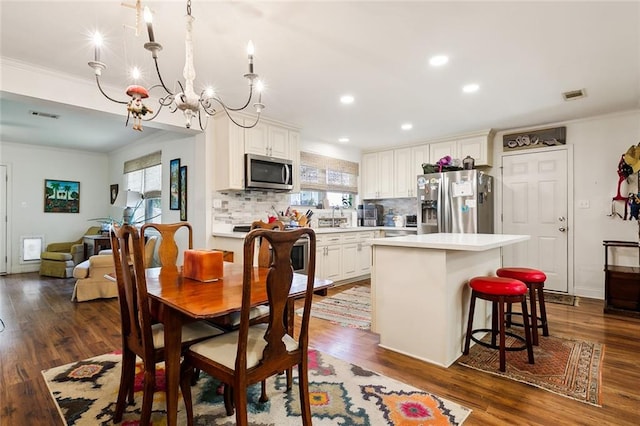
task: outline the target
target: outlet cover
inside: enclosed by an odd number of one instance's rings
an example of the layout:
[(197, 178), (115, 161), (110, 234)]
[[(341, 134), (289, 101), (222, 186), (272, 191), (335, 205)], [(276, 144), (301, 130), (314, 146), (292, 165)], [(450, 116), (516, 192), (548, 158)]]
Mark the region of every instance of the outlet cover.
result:
[(582, 209), (586, 209), (590, 208), (590, 204), (589, 200), (579, 200), (578, 203), (578, 208)]

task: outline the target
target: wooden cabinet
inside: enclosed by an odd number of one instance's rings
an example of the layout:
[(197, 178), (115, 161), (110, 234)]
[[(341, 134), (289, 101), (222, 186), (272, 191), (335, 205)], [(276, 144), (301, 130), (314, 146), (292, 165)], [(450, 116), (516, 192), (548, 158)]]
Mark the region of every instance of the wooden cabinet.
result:
[(316, 269), (315, 273), (316, 277), (335, 281), (339, 281), (341, 278), (341, 247), (341, 234), (330, 234), (326, 235), (316, 235)]
[[(299, 191), (300, 133), (297, 129), (262, 119), (259, 124), (249, 130), (237, 126), (225, 115), (214, 116), (213, 134), (209, 133), (214, 139), (214, 153), (215, 157), (214, 178), (214, 189), (218, 191), (229, 190), (244, 190), (244, 153), (272, 156), (278, 158), (293, 160), (293, 179), (294, 191)], [(244, 119), (236, 116), (236, 120), (242, 123), (254, 121), (250, 118)]]
[[(243, 128), (237, 126), (225, 116), (215, 116), (213, 124), (214, 152), (215, 167), (213, 167), (214, 171), (214, 189), (218, 191), (229, 190), (244, 190), (244, 159), (245, 133)], [(207, 136), (211, 135), (209, 132)]]
[[(613, 241), (607, 240), (603, 242), (605, 253), (605, 263), (604, 267), (605, 275), (605, 301), (604, 312), (640, 317), (640, 243), (628, 241)], [(638, 266), (622, 266), (609, 264), (609, 258), (610, 252), (617, 249), (626, 250), (637, 250), (638, 254)]]
[(400, 198), (405, 197), (416, 197), (416, 176), (423, 173), (422, 164), (429, 162), (429, 144), (420, 146), (398, 149), (394, 150), (394, 197)]
[(289, 134), (291, 130), (285, 127), (261, 121), (258, 125), (250, 129), (245, 129), (245, 153), (249, 153), (274, 157), (279, 158), (290, 159), (291, 152), (290, 147), (290, 139)]
[(488, 132), (477, 135), (446, 141), (429, 144), (431, 163), (435, 163), (440, 159), (448, 155), (454, 158), (463, 159), (468, 155), (474, 158), (476, 166), (492, 166), (492, 133)]
[(394, 158), (393, 150), (385, 151), (364, 154), (362, 158), (362, 187), (363, 199), (369, 199), (390, 198), (394, 196), (393, 174)]

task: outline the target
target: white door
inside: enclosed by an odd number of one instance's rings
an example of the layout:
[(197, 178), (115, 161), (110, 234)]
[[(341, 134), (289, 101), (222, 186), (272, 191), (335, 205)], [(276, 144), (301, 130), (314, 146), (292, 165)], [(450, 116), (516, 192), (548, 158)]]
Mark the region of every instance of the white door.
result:
[(7, 234), (6, 230), (7, 224), (7, 167), (0, 164), (0, 274), (7, 274)]
[(523, 234), (532, 235), (527, 243), (503, 248), (503, 265), (529, 267), (542, 270), (548, 277), (544, 289), (562, 292), (568, 292), (568, 201), (568, 155), (566, 150), (562, 149), (502, 156), (503, 188), (503, 234)]

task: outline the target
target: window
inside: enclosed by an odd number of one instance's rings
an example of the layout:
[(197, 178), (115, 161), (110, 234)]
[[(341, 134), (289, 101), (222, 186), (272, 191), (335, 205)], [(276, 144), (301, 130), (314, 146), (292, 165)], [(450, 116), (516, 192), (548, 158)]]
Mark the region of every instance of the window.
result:
[(324, 209), (337, 206), (348, 208), (352, 207), (357, 190), (358, 164), (353, 162), (333, 158), (305, 152), (301, 152), (300, 179), (301, 193), (291, 195), (290, 201), (291, 205), (310, 206), (316, 206), (322, 202)]
[(126, 162), (124, 167), (125, 185), (125, 190), (137, 191), (143, 195), (143, 199), (134, 209), (132, 223), (142, 223), (146, 222), (157, 223), (161, 222), (162, 169), (161, 158), (161, 151)]

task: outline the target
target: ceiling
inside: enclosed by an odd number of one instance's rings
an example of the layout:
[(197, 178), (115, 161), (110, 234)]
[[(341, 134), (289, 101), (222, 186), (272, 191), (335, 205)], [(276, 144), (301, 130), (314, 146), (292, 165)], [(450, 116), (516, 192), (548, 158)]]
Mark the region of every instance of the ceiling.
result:
[[(245, 47), (250, 38), (256, 46), (255, 69), (268, 85), (262, 101), (266, 104), (265, 116), (300, 126), (303, 141), (336, 143), (340, 137), (349, 137), (348, 145), (366, 150), (425, 141), (491, 128), (502, 129), (533, 126), (640, 108), (640, 1), (505, 2), (293, 1), (286, 2), (193, 0), (196, 90), (211, 83), (231, 105), (242, 103), (247, 84), (241, 75), (248, 71)], [(93, 72), (86, 63), (94, 57), (89, 35), (98, 28), (106, 38), (101, 58), (107, 65), (102, 80), (107, 88), (124, 88), (130, 83), (125, 76), (127, 65), (136, 62), (146, 73), (145, 86), (155, 85), (151, 56), (141, 45), (148, 40), (144, 27), (138, 37), (123, 25), (135, 25), (135, 10), (121, 6), (119, 1), (1, 1), (1, 56), (93, 81)], [(135, 140), (165, 131), (146, 124), (142, 134), (125, 126), (126, 115), (107, 114), (19, 96), (3, 91), (0, 97), (1, 141), (37, 143), (107, 152)], [(170, 86), (183, 74), (185, 1), (151, 1), (143, 2), (153, 10), (155, 39), (164, 46), (158, 57), (165, 82)], [(429, 65), (429, 58), (437, 54), (447, 54), (450, 62), (438, 68)], [(587, 97), (565, 102), (562, 92), (583, 89)], [(68, 117), (68, 121), (33, 116), (31, 110)], [(475, 94), (462, 93), (462, 85), (475, 82), (481, 87)], [(352, 105), (341, 105), (338, 98), (347, 92), (356, 98)], [(404, 132), (399, 126), (410, 121), (414, 128)], [(108, 94), (119, 99), (127, 99), (116, 91)], [(93, 135), (88, 146), (87, 134)]]

